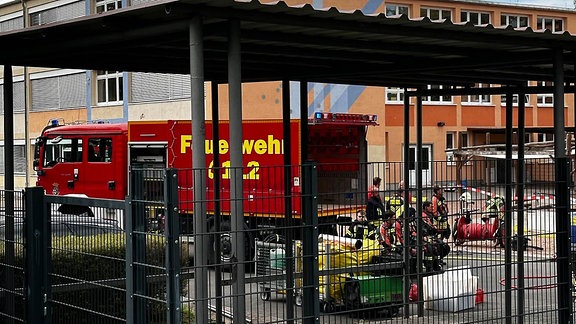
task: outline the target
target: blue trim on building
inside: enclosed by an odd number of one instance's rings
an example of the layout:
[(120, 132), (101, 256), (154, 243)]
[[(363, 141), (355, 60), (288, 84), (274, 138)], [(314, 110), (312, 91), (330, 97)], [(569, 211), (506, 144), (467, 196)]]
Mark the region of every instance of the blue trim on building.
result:
[(300, 82), (298, 81), (290, 81), (290, 99), (291, 118), (295, 119), (299, 119), (300, 117)]
[(123, 115), (122, 119), (127, 122), (129, 113), (128, 106), (128, 97), (129, 99), (128, 93), (129, 89), (128, 85), (128, 81), (129, 75), (128, 77), (128, 72), (123, 72), (123, 86), (122, 84), (123, 90)]
[(371, 14), (375, 13), (377, 8), (381, 6), (384, 2), (384, 0), (369, 0), (361, 10), (364, 14)]
[[(366, 88), (365, 86), (349, 85), (338, 85), (338, 88), (344, 88), (338, 91), (342, 91), (336, 100), (332, 100), (332, 103), (330, 111), (332, 112), (347, 113), (355, 103), (359, 97), (363, 92)], [(334, 93), (331, 95), (334, 96)]]
[(313, 99), (308, 108), (308, 113), (310, 115), (317, 111), (323, 111), (323, 104), (325, 99), (330, 92), (324, 90), (330, 85), (321, 83), (309, 83), (309, 91), (312, 90), (313, 92)]
[(90, 71), (86, 71), (86, 101), (87, 117), (87, 121), (91, 121), (92, 119), (92, 103), (91, 105), (92, 97), (92, 93), (91, 89), (92, 81), (92, 71), (88, 70)]
[[(92, 119), (92, 93), (91, 89), (92, 81), (92, 71), (86, 71), (86, 101), (87, 117), (87, 121), (91, 121)], [(87, 0), (85, 2), (85, 11), (86, 15), (90, 15), (91, 9), (91, 1)]]

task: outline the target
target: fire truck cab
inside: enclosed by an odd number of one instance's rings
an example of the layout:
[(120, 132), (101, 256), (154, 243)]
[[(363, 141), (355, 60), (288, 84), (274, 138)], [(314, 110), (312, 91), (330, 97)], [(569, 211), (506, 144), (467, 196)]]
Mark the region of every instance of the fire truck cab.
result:
[(62, 125), (54, 119), (43, 131), (41, 136), (36, 139), (33, 165), (37, 175), (36, 185), (44, 188), (48, 194), (60, 195), (81, 193), (93, 198), (124, 199), (126, 195), (127, 157), (125, 153), (127, 145), (127, 124), (111, 124), (103, 123)]

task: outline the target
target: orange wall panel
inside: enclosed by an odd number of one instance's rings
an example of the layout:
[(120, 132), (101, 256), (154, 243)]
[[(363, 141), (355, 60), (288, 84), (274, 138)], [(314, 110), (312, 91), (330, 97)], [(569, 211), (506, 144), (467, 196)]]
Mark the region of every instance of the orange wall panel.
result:
[(461, 121), (462, 126), (491, 126), (495, 125), (495, 106), (462, 106)]
[(425, 105), (422, 109), (422, 122), (423, 126), (437, 126), (438, 122), (444, 122), (446, 126), (457, 126), (457, 110), (455, 105)]
[[(386, 125), (385, 126), (404, 126), (404, 105), (387, 105), (385, 109), (386, 109), (386, 115), (385, 119), (380, 122)], [(414, 126), (414, 119), (413, 106), (411, 106), (410, 111), (410, 126)]]
[[(525, 110), (525, 120), (524, 122), (525, 126), (534, 126), (533, 109), (535, 108), (531, 107), (526, 107)], [(516, 126), (518, 125), (518, 109), (517, 107), (513, 107), (513, 125)], [(501, 118), (503, 127), (505, 126), (506, 122), (506, 109), (503, 107), (501, 111)], [(537, 107), (539, 116), (540, 116), (543, 110), (547, 110), (549, 108), (538, 108)], [(538, 125), (541, 126), (547, 126), (545, 125)]]

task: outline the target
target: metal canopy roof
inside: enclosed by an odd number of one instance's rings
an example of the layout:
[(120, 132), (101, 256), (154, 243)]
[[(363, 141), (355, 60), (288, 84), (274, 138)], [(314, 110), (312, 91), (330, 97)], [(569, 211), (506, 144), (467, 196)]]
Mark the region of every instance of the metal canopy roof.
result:
[(16, 31), (0, 33), (0, 64), (23, 66), (176, 73), (190, 74), (189, 23), (192, 16), (199, 15), (203, 17), (205, 80), (227, 82), (227, 40), (229, 19), (240, 20), (242, 75), (243, 82), (287, 79), (320, 82), (366, 85), (414, 87), (427, 84), (468, 85), (475, 82), (510, 85), (521, 84), (529, 80), (553, 80), (553, 50), (562, 48), (565, 58), (566, 81), (574, 82), (573, 53), (576, 48), (576, 38), (568, 34), (553, 34), (548, 31), (519, 30), (448, 22), (432, 22), (427, 18), (411, 20), (404, 16), (388, 18), (382, 14), (369, 16), (359, 11), (341, 12), (333, 8), (325, 10), (314, 10), (312, 6), (290, 7), (283, 2), (263, 5), (257, 1), (209, 0), (169, 0), (152, 2), (54, 24), (30, 27)]

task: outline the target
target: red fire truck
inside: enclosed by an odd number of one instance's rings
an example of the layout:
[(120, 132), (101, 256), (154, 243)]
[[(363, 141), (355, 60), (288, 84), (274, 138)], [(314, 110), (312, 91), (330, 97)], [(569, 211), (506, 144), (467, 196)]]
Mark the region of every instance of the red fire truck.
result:
[[(129, 191), (129, 169), (161, 170), (167, 168), (178, 168), (179, 207), (184, 231), (191, 232), (192, 198), (192, 129), (190, 121), (168, 120), (164, 121), (140, 121), (121, 124), (96, 123), (64, 125), (57, 121), (51, 122), (36, 140), (34, 166), (37, 176), (37, 185), (43, 187), (47, 193), (56, 195), (81, 194), (96, 198), (124, 199)], [(338, 216), (355, 214), (364, 204), (365, 193), (368, 186), (366, 169), (367, 151), (366, 136), (367, 126), (377, 125), (377, 115), (327, 113), (316, 113), (309, 121), (308, 158), (318, 163), (319, 213), (319, 223), (335, 223)], [(242, 123), (243, 174), (243, 206), (247, 227), (251, 229), (275, 227), (284, 219), (284, 175), (283, 128), (282, 120), (249, 120)], [(206, 164), (208, 229), (212, 224), (214, 205), (213, 177), (218, 166), (221, 179), (220, 208), (223, 217), (221, 230), (229, 230), (230, 198), (229, 122), (223, 120), (219, 125), (221, 134), (217, 144), (212, 139), (212, 123), (207, 121), (205, 142)], [(299, 120), (291, 120), (291, 190), (295, 197), (292, 201), (292, 213), (294, 220), (301, 216), (301, 205), (297, 195), (300, 191), (301, 137)], [(214, 150), (219, 151), (220, 165), (214, 166)], [(147, 186), (156, 190), (156, 194), (162, 194), (161, 186)]]

